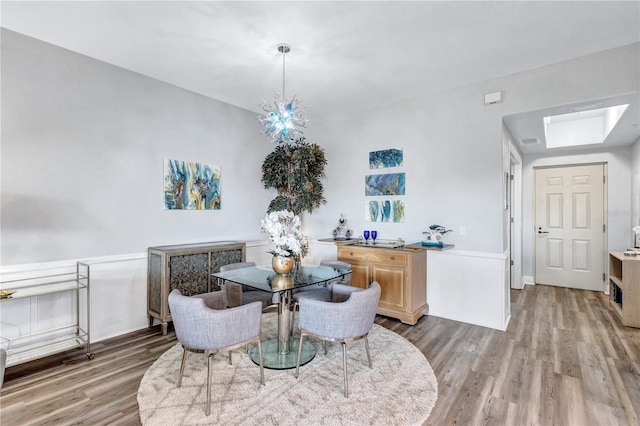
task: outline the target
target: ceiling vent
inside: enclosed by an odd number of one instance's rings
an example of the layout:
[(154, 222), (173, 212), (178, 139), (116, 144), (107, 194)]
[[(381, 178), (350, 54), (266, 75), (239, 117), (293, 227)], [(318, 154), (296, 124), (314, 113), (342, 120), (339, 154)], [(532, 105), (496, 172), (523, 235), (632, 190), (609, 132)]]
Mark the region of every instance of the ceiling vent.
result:
[(521, 144), (524, 145), (530, 145), (539, 144), (540, 142), (541, 141), (537, 138), (524, 138), (526, 139), (521, 139)]

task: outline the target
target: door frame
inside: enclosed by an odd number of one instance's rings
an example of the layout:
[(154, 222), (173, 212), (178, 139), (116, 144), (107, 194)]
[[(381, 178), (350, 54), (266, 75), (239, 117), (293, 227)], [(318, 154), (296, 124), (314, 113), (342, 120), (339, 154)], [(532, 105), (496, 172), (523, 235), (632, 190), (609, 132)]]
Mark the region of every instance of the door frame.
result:
[(510, 216), (514, 221), (509, 223), (510, 229), (510, 257), (513, 263), (510, 269), (510, 287), (514, 289), (522, 289), (524, 284), (523, 279), (523, 226), (522, 191), (522, 158), (512, 142), (510, 145), (510, 173), (512, 177), (510, 188), (510, 197), (509, 208)]
[(532, 226), (531, 230), (533, 243), (532, 252), (533, 262), (532, 264), (533, 286), (536, 282), (537, 258), (537, 248), (538, 240), (536, 237), (536, 193), (535, 189), (536, 183), (536, 170), (540, 169), (557, 168), (574, 167), (594, 165), (602, 165), (604, 178), (603, 187), (603, 220), (605, 228), (602, 234), (603, 251), (602, 255), (603, 259), (603, 267), (604, 279), (602, 285), (602, 290), (605, 294), (609, 294), (608, 247), (608, 234), (609, 230), (608, 217), (608, 184), (609, 180), (608, 171), (608, 161), (599, 161), (597, 162), (573, 163), (563, 163), (532, 167), (532, 182), (534, 190), (532, 192), (533, 201), (532, 206)]

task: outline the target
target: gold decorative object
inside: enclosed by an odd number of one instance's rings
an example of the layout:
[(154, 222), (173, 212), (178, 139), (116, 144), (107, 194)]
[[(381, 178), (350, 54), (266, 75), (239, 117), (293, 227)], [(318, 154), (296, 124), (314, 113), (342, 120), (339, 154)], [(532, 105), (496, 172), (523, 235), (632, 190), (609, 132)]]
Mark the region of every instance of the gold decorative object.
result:
[(16, 291), (17, 290), (0, 290), (0, 298), (4, 299), (6, 298), (10, 298)]
[(283, 275), (277, 275), (272, 278), (270, 284), (271, 284), (271, 288), (276, 289), (284, 290), (293, 288), (294, 285), (293, 276)]
[(284, 274), (282, 275), (288, 274), (292, 271), (295, 264), (294, 258), (290, 256), (286, 257), (273, 256), (272, 261), (272, 267), (275, 272), (279, 274)]

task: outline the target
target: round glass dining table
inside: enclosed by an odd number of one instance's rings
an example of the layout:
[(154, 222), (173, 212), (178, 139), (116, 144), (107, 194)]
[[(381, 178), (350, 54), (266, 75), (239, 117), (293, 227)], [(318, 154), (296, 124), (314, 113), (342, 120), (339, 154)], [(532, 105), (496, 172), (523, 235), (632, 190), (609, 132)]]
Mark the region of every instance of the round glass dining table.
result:
[[(262, 342), (263, 364), (265, 368), (274, 369), (290, 369), (296, 366), (299, 341), (297, 337), (292, 336), (291, 323), (291, 306), (294, 290), (309, 286), (326, 286), (329, 282), (339, 280), (352, 272), (348, 269), (341, 269), (325, 266), (303, 265), (289, 274), (283, 275), (275, 273), (270, 266), (256, 266), (215, 273), (211, 276), (223, 281), (228, 281), (278, 295), (278, 337)], [(299, 365), (303, 365), (314, 359), (316, 351), (314, 345), (308, 341), (304, 341)], [(250, 350), (250, 358), (257, 364), (259, 363), (257, 346)]]

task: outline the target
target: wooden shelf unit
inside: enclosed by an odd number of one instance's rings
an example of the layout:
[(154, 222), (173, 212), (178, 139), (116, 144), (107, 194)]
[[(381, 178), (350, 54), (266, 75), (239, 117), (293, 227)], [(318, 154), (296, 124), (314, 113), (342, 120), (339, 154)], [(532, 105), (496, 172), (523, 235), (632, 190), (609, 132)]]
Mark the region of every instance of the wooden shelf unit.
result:
[(609, 278), (610, 282), (609, 295), (609, 304), (614, 313), (619, 317), (623, 325), (633, 327), (640, 328), (640, 256), (626, 256), (621, 252), (610, 252), (609, 257)]

